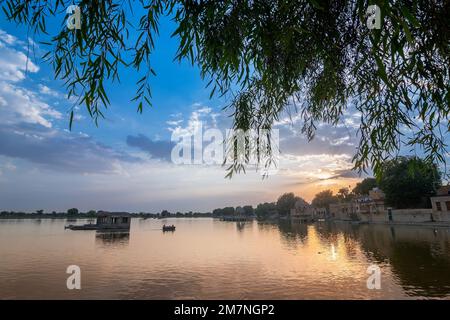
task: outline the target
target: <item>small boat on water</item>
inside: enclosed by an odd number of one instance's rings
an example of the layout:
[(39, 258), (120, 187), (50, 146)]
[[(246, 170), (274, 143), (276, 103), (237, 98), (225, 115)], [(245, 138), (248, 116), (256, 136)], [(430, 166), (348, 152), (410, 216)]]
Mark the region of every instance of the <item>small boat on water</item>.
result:
[(97, 224), (86, 224), (82, 225), (69, 225), (64, 227), (65, 229), (76, 230), (97, 230), (98, 228)]
[(170, 225), (167, 226), (165, 225), (164, 224), (162, 228), (163, 232), (173, 231), (171, 232), (175, 231), (176, 227), (173, 225), (170, 226)]

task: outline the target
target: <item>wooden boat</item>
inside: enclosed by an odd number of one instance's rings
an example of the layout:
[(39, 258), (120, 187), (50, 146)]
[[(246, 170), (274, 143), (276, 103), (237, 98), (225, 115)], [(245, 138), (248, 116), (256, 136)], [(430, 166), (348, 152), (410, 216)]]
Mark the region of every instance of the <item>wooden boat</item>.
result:
[(163, 225), (162, 229), (164, 233), (165, 232), (172, 231), (172, 232), (175, 231), (176, 227), (173, 225), (169, 226)]
[(71, 225), (65, 226), (65, 229), (76, 230), (97, 230), (98, 228), (97, 224), (87, 224), (83, 225)]

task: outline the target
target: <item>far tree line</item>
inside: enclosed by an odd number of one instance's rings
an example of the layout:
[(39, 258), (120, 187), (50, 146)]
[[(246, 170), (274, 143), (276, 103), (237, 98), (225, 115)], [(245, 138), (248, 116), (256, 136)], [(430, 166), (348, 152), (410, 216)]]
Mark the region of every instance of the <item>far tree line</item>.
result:
[(57, 217), (62, 216), (66, 217), (67, 216), (81, 216), (92, 217), (96, 215), (98, 211), (94, 210), (91, 210), (84, 212), (79, 211), (77, 208), (71, 208), (64, 212), (50, 211), (52, 212), (45, 212), (45, 210), (41, 209), (35, 210), (34, 212), (14, 211), (2, 211), (0, 212), (0, 216), (19, 216), (17, 217), (23, 216), (27, 216), (31, 215), (36, 216), (53, 216)]
[(353, 198), (368, 195), (370, 190), (376, 187), (380, 188), (385, 194), (385, 205), (398, 209), (415, 208), (431, 208), (430, 197), (434, 196), (438, 188), (442, 186), (442, 178), (437, 166), (429, 163), (417, 157), (396, 157), (398, 158), (384, 162), (384, 174), (377, 179), (373, 178), (367, 178), (360, 182), (351, 190), (348, 188), (342, 188), (335, 194), (330, 190), (325, 190), (318, 193), (312, 201), (312, 206), (328, 208), (330, 204), (345, 201), (351, 201)]
[[(384, 174), (377, 179), (370, 177), (364, 179), (353, 188), (345, 187), (338, 190), (335, 195), (332, 190), (324, 190), (316, 194), (312, 200), (311, 205), (317, 208), (322, 208), (329, 209), (330, 204), (341, 202), (348, 202), (356, 198), (369, 195), (369, 191), (375, 188), (380, 188), (385, 194), (385, 201), (386, 205), (397, 209), (412, 208), (431, 208), (430, 197), (436, 194), (437, 189), (442, 185), (441, 174), (436, 166), (417, 157), (405, 157), (401, 156), (391, 160), (384, 162)], [(296, 202), (301, 201), (306, 205), (310, 205), (305, 200), (291, 192), (280, 195), (276, 202), (267, 202), (258, 204), (254, 212), (258, 217), (266, 217), (272, 215), (277, 215), (284, 216), (290, 214), (290, 209), (294, 208)], [(213, 210), (213, 215), (231, 215), (236, 213), (233, 207)]]
[(234, 215), (248, 216), (255, 215), (261, 218), (266, 217), (272, 215), (280, 215), (284, 216), (289, 215), (290, 211), (295, 205), (296, 201), (301, 201), (307, 204), (307, 202), (301, 198), (291, 192), (289, 193), (285, 193), (278, 197), (277, 201), (268, 203), (269, 202), (258, 204), (255, 209), (252, 205), (248, 205), (241, 207), (230, 207), (220, 208), (214, 209), (212, 213), (213, 217), (233, 216)]
[[(76, 208), (71, 208), (64, 212), (58, 212), (54, 211), (50, 212), (46, 212), (42, 209), (36, 210), (34, 212), (14, 211), (0, 211), (0, 217), (27, 217), (31, 216), (36, 217), (67, 217), (88, 218), (95, 217), (104, 210), (95, 211), (97, 210), (91, 210), (84, 212), (82, 212)], [(172, 213), (166, 210), (162, 210), (162, 211), (158, 213), (138, 212), (125, 212), (128, 214), (138, 217), (152, 217), (156, 218), (161, 217), (209, 217), (212, 215), (211, 212), (195, 212), (191, 211), (187, 212), (180, 212)]]
[[(371, 177), (366, 178), (360, 182), (352, 189), (346, 187), (339, 189), (335, 195), (332, 190), (324, 190), (316, 194), (310, 203), (313, 207), (329, 209), (330, 204), (350, 201), (355, 198), (368, 195), (373, 188), (380, 188), (385, 194), (385, 204), (397, 209), (412, 208), (431, 208), (430, 197), (436, 194), (437, 189), (442, 185), (441, 174), (436, 166), (417, 157), (398, 157), (384, 163), (383, 175), (376, 179)], [(201, 213), (192, 211), (183, 213), (179, 212), (174, 213), (164, 210), (159, 213), (133, 213), (134, 215), (141, 216), (169, 217), (173, 216), (180, 217), (219, 217), (235, 215), (255, 215), (259, 217), (266, 217), (272, 215), (287, 216), (298, 200), (309, 206), (307, 201), (291, 192), (287, 192), (279, 196), (276, 202), (267, 202), (258, 204), (255, 209), (250, 205), (239, 207), (227, 207), (215, 209), (211, 212)], [(98, 211), (92, 210), (82, 213), (76, 207), (63, 212), (44, 213), (44, 210), (37, 210), (32, 214), (36, 215), (71, 216), (95, 216)], [(0, 216), (11, 216), (30, 215), (24, 212), (2, 211)]]

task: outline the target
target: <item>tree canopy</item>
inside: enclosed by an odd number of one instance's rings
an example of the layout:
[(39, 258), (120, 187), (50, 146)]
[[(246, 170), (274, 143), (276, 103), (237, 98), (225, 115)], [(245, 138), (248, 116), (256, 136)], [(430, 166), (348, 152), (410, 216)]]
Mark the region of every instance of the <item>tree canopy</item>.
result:
[(356, 184), (352, 191), (355, 195), (368, 195), (369, 193), (369, 191), (378, 186), (377, 182), (375, 178), (369, 178), (371, 177), (367, 178)]
[(344, 187), (339, 189), (336, 195), (336, 198), (341, 201), (348, 201), (352, 199), (354, 195), (351, 191), (350, 193), (350, 189), (346, 187)]
[(260, 218), (265, 217), (272, 213), (274, 213), (277, 211), (277, 207), (276, 203), (269, 203), (265, 202), (267, 203), (262, 203), (258, 204), (255, 210), (255, 214)]
[(295, 196), (295, 194), (291, 192), (289, 193), (285, 193), (280, 196), (279, 197), (276, 204), (279, 214), (284, 215), (288, 215), (290, 214), (290, 210), (294, 208), (297, 201), (301, 201), (307, 204), (302, 198)]
[(332, 191), (330, 190), (325, 190), (316, 194), (312, 201), (312, 205), (317, 208), (326, 208), (326, 210), (329, 210), (329, 206), (330, 204), (338, 202), (338, 197), (334, 196)]
[(72, 208), (67, 210), (67, 214), (72, 215), (77, 215), (79, 212), (80, 211), (76, 208)]
[(436, 191), (441, 185), (441, 177), (439, 172), (435, 165), (430, 164), (416, 157), (399, 157), (384, 163), (384, 172), (380, 180), (379, 185), (387, 197), (385, 199), (387, 205), (397, 208), (413, 208), (430, 207), (429, 197), (435, 195)]
[[(78, 5), (83, 13), (81, 30), (70, 30), (63, 25), (57, 32), (47, 29), (46, 22), (49, 17), (59, 14), (72, 4), (71, 0), (40, 1), (18, 0), (1, 0), (4, 12), (10, 20), (28, 25), (31, 31), (51, 34), (47, 54), (43, 57), (54, 67), (55, 77), (64, 80), (69, 97), (76, 97), (97, 123), (110, 103), (104, 83), (119, 80), (123, 67), (135, 69), (143, 75), (138, 81), (136, 95), (132, 99), (141, 113), (144, 106), (152, 104), (149, 78), (157, 75), (150, 62), (158, 31), (160, 17), (164, 15), (172, 17), (177, 26), (172, 35), (180, 41), (176, 60), (186, 59), (199, 67), (211, 90), (211, 95), (216, 94), (227, 98), (236, 129), (270, 130), (283, 113), (298, 113), (303, 121), (302, 131), (312, 140), (318, 123), (339, 124), (345, 113), (356, 111), (360, 113), (359, 142), (354, 159), (355, 168), (363, 169), (372, 168), (377, 175), (383, 170), (382, 163), (394, 157), (403, 145), (421, 148), (428, 162), (444, 162), (446, 151), (445, 136), (450, 130), (449, 120), (450, 2), (445, 0), (371, 0), (222, 0), (155, 0), (151, 1), (109, 0), (102, 1), (80, 0)], [(366, 25), (368, 4), (377, 4), (381, 11), (381, 29), (369, 29)], [(228, 170), (235, 173), (244, 170), (249, 157), (235, 157)], [(270, 157), (270, 148), (260, 151)]]
[(253, 206), (249, 205), (245, 205), (244, 207), (243, 205), (243, 208), (245, 215), (252, 215), (254, 212)]

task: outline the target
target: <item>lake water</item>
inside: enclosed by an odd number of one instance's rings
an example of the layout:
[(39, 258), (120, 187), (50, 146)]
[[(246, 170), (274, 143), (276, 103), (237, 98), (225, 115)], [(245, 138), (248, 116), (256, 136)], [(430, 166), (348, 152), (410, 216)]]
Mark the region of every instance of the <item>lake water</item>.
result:
[[(437, 229), (406, 226), (362, 225), (319, 223), (312, 225), (286, 223), (276, 224), (253, 222), (241, 224), (204, 218), (189, 219), (147, 220), (133, 218), (129, 234), (105, 233), (64, 230), (64, 225), (71, 223), (61, 219), (25, 220), (0, 220), (0, 299), (7, 299), (191, 299), (367, 299), (450, 298), (450, 229)], [(68, 265), (78, 265), (81, 269), (81, 290), (68, 290), (66, 285)], [(377, 264), (381, 269), (381, 289), (367, 290), (368, 266)], [(162, 233), (161, 227), (163, 223), (176, 224), (177, 230), (173, 233)], [(78, 220), (78, 224), (87, 222)]]

